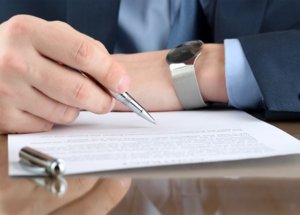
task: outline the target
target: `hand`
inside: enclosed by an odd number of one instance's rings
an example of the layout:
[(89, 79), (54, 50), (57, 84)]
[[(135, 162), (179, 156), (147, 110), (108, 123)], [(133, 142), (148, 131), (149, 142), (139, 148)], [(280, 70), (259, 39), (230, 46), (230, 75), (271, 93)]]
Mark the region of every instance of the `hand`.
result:
[[(163, 51), (124, 55), (112, 55), (115, 59), (123, 64), (128, 72), (131, 80), (129, 91), (148, 111), (169, 111), (182, 110), (182, 107), (176, 95), (169, 68), (165, 60), (168, 51)], [(197, 78), (202, 96), (206, 102), (220, 102), (227, 103), (228, 99), (226, 91), (225, 72), (224, 49), (223, 45), (217, 44), (205, 44), (203, 47), (202, 53), (195, 64)], [(123, 111), (128, 110), (122, 105), (117, 102), (114, 110), (119, 111)]]
[[(35, 17), (24, 15), (18, 15), (0, 25), (0, 133), (21, 133), (45, 131), (51, 129), (54, 123), (67, 124), (73, 121), (77, 116), (81, 108), (96, 113), (105, 113), (111, 110), (114, 105), (114, 101), (107, 91), (98, 86), (99, 84), (114, 92), (123, 92), (128, 89), (129, 79), (124, 69), (112, 59), (102, 44), (87, 36), (78, 32), (65, 23), (59, 22), (49, 22)], [(83, 71), (100, 83), (98, 84), (73, 71), (70, 67)]]
[(56, 196), (52, 194), (44, 187), (39, 186), (30, 179), (12, 178), (7, 176), (7, 143), (2, 143), (0, 146), (0, 208), (1, 214), (28, 214), (32, 215), (49, 214), (83, 214), (87, 215), (92, 214), (106, 214), (118, 204), (127, 192), (130, 186), (131, 180), (126, 178), (104, 179), (98, 179), (97, 177), (87, 176), (74, 176), (67, 178), (68, 188), (66, 192), (63, 196)]

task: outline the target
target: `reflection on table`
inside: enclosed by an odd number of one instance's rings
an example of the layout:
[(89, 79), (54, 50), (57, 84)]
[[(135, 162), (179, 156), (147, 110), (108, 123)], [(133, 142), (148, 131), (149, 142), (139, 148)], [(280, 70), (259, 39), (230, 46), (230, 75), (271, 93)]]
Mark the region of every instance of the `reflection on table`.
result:
[[(117, 207), (112, 210), (109, 214), (114, 215), (180, 215), (184, 214), (189, 215), (197, 214), (210, 215), (251, 215), (255, 214), (274, 215), (296, 215), (300, 214), (300, 180), (292, 179), (266, 179), (250, 178), (246, 179), (232, 178), (224, 178), (220, 179), (134, 179), (131, 188), (125, 197)], [(35, 183), (34, 178), (19, 178), (1, 177), (0, 182), (0, 214), (29, 214), (33, 215), (38, 214), (102, 214), (99, 207), (102, 197), (97, 195), (100, 191), (100, 187), (104, 180), (93, 176), (74, 176), (67, 177), (68, 187), (64, 195), (56, 195), (47, 188)]]
[(138, 180), (134, 181), (130, 190), (125, 198), (111, 213), (113, 215), (132, 215), (183, 215), (181, 214), (192, 215), (196, 214), (203, 215), (266, 215), (296, 215), (300, 214), (300, 180), (260, 179), (231, 179), (172, 179), (150, 180)]

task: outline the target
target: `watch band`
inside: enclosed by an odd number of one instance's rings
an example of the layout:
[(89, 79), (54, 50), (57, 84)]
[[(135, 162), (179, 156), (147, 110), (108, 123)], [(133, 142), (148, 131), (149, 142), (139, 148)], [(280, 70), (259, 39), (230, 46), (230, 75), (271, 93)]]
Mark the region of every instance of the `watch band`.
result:
[[(184, 109), (194, 109), (204, 107), (208, 105), (204, 102), (204, 101), (201, 94), (198, 83), (195, 73), (195, 69), (194, 64), (190, 65), (182, 64), (175, 64), (177, 68), (174, 68), (174, 64), (172, 65), (171, 63), (170, 67), (171, 73), (172, 76), (176, 94), (180, 102)], [(196, 58), (194, 62), (196, 61), (200, 54), (196, 57)]]

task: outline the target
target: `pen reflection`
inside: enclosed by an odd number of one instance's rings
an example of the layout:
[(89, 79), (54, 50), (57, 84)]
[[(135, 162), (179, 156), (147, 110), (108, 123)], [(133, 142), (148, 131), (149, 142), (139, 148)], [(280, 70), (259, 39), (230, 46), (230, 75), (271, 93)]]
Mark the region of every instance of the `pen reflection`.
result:
[[(300, 213), (300, 181), (296, 179), (261, 179), (257, 178), (241, 179), (138, 179), (134, 180), (130, 189), (121, 203), (108, 214), (113, 215), (182, 215), (186, 214), (217, 215), (247, 215), (260, 214), (269, 215), (274, 214), (295, 215)], [(102, 191), (107, 189), (105, 182), (113, 179), (102, 179), (95, 176), (73, 176), (64, 178), (68, 184), (66, 189), (65, 185), (60, 179), (56, 180), (45, 178), (32, 179), (28, 178), (17, 179), (5, 177), (0, 178), (0, 202), (1, 214), (80, 214), (79, 211), (83, 214), (106, 214), (96, 212), (100, 210), (99, 205), (105, 209), (105, 205), (101, 205), (103, 198), (110, 194)], [(25, 209), (28, 213), (24, 212)]]
[[(54, 214), (105, 214), (114, 206), (118, 203), (121, 198), (125, 195), (126, 191), (120, 187), (120, 182), (116, 179), (105, 179), (97, 177), (87, 176), (73, 176), (64, 178), (60, 177), (56, 178), (42, 177), (37, 178), (27, 177), (22, 178), (18, 177), (8, 177), (6, 173), (1, 175), (0, 180), (0, 214), (10, 215), (23, 214), (33, 215)], [(114, 198), (115, 202), (111, 202), (107, 197), (111, 197), (111, 195), (116, 195)]]
[[(51, 177), (53, 178), (45, 177), (34, 178), (32, 177), (12, 177), (8, 176), (8, 168), (7, 143), (0, 143), (0, 214), (7, 215), (28, 214), (32, 215), (55, 214), (106, 214), (112, 207), (116, 205), (125, 194), (130, 184), (130, 179), (126, 185), (125, 181), (115, 178), (112, 179), (87, 176)], [(112, 197), (113, 195), (115, 203), (111, 201), (108, 197)]]
[(51, 177), (47, 176), (49, 177), (43, 177), (33, 178), (33, 181), (38, 185), (45, 188), (46, 189), (51, 193), (58, 196), (62, 196), (66, 193), (68, 186), (68, 184), (64, 177), (60, 176), (55, 177)]

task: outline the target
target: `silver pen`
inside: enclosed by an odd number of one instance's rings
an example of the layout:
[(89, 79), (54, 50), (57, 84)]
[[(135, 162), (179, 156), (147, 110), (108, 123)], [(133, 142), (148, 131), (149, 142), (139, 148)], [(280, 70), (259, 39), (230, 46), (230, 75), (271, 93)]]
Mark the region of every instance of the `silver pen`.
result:
[[(156, 124), (156, 123), (153, 117), (136, 101), (129, 93), (125, 92), (120, 94), (116, 93), (110, 91), (111, 95), (118, 101), (120, 102), (126, 106), (132, 111), (134, 112), (141, 117), (150, 122), (154, 124)], [(90, 75), (78, 70), (77, 71), (79, 72), (85, 77), (89, 79), (94, 81), (97, 85), (99, 83), (92, 77)]]
[(116, 100), (120, 102), (126, 106), (132, 111), (134, 112), (141, 117), (150, 122), (154, 124), (156, 124), (154, 119), (139, 103), (135, 101), (135, 100), (131, 95), (126, 92), (119, 94), (111, 92), (111, 94)]
[(20, 159), (20, 163), (23, 164), (23, 167), (28, 170), (39, 174), (46, 174), (52, 176), (56, 176), (61, 175), (63, 174), (65, 170), (65, 166), (64, 162), (60, 159), (58, 159), (54, 158), (49, 155), (36, 150), (29, 147), (24, 147), (20, 150), (19, 155)]

